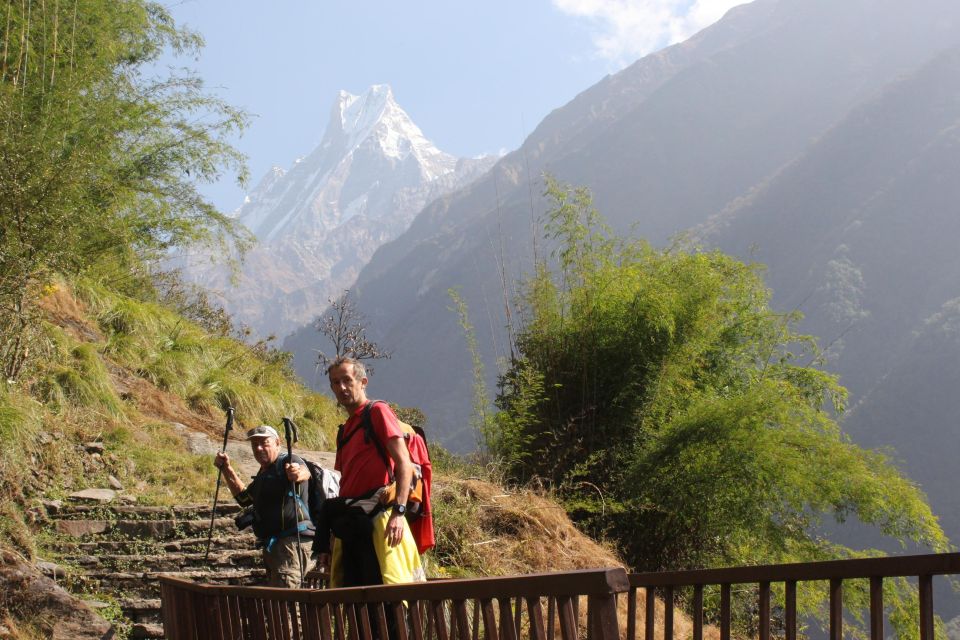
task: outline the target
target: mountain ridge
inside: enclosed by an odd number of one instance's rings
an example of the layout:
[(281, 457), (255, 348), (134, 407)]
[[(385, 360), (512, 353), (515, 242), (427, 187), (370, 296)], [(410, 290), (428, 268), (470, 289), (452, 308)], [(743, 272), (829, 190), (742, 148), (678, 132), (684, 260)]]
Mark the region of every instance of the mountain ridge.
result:
[(955, 338), (956, 301), (960, 295), (960, 258), (956, 257), (955, 240), (960, 234), (956, 203), (960, 201), (960, 188), (952, 177), (960, 166), (960, 47), (944, 52), (911, 75), (896, 80), (819, 139), (799, 159), (699, 230), (703, 241), (740, 255), (748, 255), (767, 265), (775, 302), (780, 308), (801, 310), (805, 316), (800, 329), (823, 337), (830, 366), (850, 390), (852, 403), (843, 427), (858, 444), (870, 447), (893, 447), (902, 467), (924, 488), (949, 534), (960, 535), (960, 500), (942, 474), (960, 453), (951, 429), (957, 409), (955, 394), (949, 391), (960, 356), (960, 346)]

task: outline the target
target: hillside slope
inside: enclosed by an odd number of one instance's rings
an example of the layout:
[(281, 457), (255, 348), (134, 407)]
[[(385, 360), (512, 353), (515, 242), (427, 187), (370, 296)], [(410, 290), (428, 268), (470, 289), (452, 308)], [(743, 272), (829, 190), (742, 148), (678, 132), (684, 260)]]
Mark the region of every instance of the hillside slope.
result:
[[(290, 415), (302, 426), (300, 452), (323, 464), (331, 465), (331, 454), (306, 448), (328, 449), (340, 415), (329, 399), (315, 395), (292, 381), (281, 356), (206, 332), (164, 306), (111, 292), (97, 284), (58, 284), (43, 298), (45, 351), (22, 381), (0, 391), (0, 435), (23, 445), (4, 449), (0, 461), (3, 498), (0, 516), (0, 584), (6, 594), (0, 601), (0, 621), (16, 639), (101, 637), (104, 628), (90, 608), (65, 593), (50, 577), (98, 610), (110, 614), (120, 633), (130, 633), (135, 615), (145, 615), (144, 580), (158, 570), (186, 570), (203, 580), (203, 565), (197, 568), (198, 534), (206, 520), (185, 520), (208, 509), (216, 477), (210, 461), (223, 436), (222, 403), (236, 406), (238, 422), (227, 447), (245, 474), (257, 469), (240, 433), (258, 422), (278, 423), (281, 415)], [(435, 475), (433, 503), (439, 542), (428, 563), (433, 575), (497, 575), (622, 565), (615, 552), (578, 532), (559, 505), (544, 494), (504, 488), (441, 465)], [(248, 537), (235, 534), (226, 508), (217, 526), (216, 567), (232, 556), (249, 563)], [(109, 502), (88, 506), (73, 494), (85, 489), (99, 489)], [(135, 633), (157, 633), (157, 626), (138, 622)], [(150, 540), (135, 540), (126, 531), (150, 534)], [(172, 513), (183, 522), (152, 521)], [(190, 540), (169, 539), (183, 527)], [(242, 580), (257, 575), (243, 564)], [(222, 488), (220, 504), (231, 503)], [(108, 575), (116, 582), (105, 592)], [(115, 522), (122, 517), (144, 520)]]
[[(327, 449), (340, 416), (333, 402), (303, 388), (288, 371), (286, 356), (262, 347), (251, 347), (224, 335), (211, 334), (164, 305), (115, 292), (99, 284), (83, 281), (71, 284), (62, 281), (47, 288), (40, 304), (43, 316), (35, 328), (37, 349), (18, 381), (8, 381), (0, 390), (0, 438), (17, 446), (4, 447), (0, 453), (0, 542), (3, 552), (4, 599), (0, 600), (0, 624), (20, 629), (18, 637), (80, 638), (76, 622), (89, 614), (23, 561), (59, 560), (57, 536), (43, 523), (50, 504), (77, 502), (87, 489), (116, 505), (179, 505), (210, 501), (216, 475), (210, 460), (211, 444), (222, 441), (225, 406), (236, 406), (237, 424), (232, 440), (245, 449), (238, 432), (262, 422), (276, 423), (287, 414), (300, 424), (302, 444)], [(98, 594), (84, 591), (83, 598), (97, 600)], [(51, 575), (71, 575), (71, 570), (55, 571)]]

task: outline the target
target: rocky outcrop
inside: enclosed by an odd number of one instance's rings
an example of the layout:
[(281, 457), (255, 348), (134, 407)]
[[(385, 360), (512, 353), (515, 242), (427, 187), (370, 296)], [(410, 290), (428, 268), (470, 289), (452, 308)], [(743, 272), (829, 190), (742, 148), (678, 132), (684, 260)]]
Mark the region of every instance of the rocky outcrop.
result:
[[(90, 606), (70, 594), (52, 579), (41, 574), (39, 569), (17, 554), (7, 551), (0, 551), (0, 608), (10, 611), (30, 620), (32, 625), (39, 628), (51, 640), (106, 640), (114, 637), (115, 633), (110, 623), (98, 615)], [(55, 574), (57, 568), (47, 566), (48, 570)]]

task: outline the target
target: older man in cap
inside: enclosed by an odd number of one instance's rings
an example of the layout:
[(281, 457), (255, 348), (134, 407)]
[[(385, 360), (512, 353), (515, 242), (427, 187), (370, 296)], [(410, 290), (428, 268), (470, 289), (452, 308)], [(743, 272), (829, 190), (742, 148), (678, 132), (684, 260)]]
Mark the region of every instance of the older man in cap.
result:
[(310, 470), (303, 460), (294, 455), (290, 461), (281, 450), (279, 435), (272, 426), (262, 425), (248, 431), (246, 438), (250, 443), (254, 457), (261, 467), (247, 487), (231, 464), (229, 456), (224, 452), (217, 453), (214, 465), (222, 470), (224, 479), (230, 491), (239, 504), (247, 508), (244, 514), (252, 518), (253, 530), (263, 551), (263, 560), (267, 573), (267, 586), (296, 588), (300, 586), (301, 575), (311, 569), (314, 563), (309, 556), (315, 530), (308, 511)]

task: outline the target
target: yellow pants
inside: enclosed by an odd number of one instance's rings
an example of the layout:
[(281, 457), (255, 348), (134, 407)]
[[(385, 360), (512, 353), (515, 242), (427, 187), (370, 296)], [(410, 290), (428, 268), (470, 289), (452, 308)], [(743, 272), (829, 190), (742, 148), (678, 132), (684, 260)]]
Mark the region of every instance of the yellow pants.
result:
[[(388, 510), (373, 517), (373, 543), (384, 584), (392, 584), (427, 581), (416, 544), (404, 519), (404, 531), (400, 543), (393, 548), (386, 544), (386, 528), (392, 512)], [(330, 573), (330, 587), (342, 587), (342, 556), (341, 541), (335, 537), (332, 551)]]

